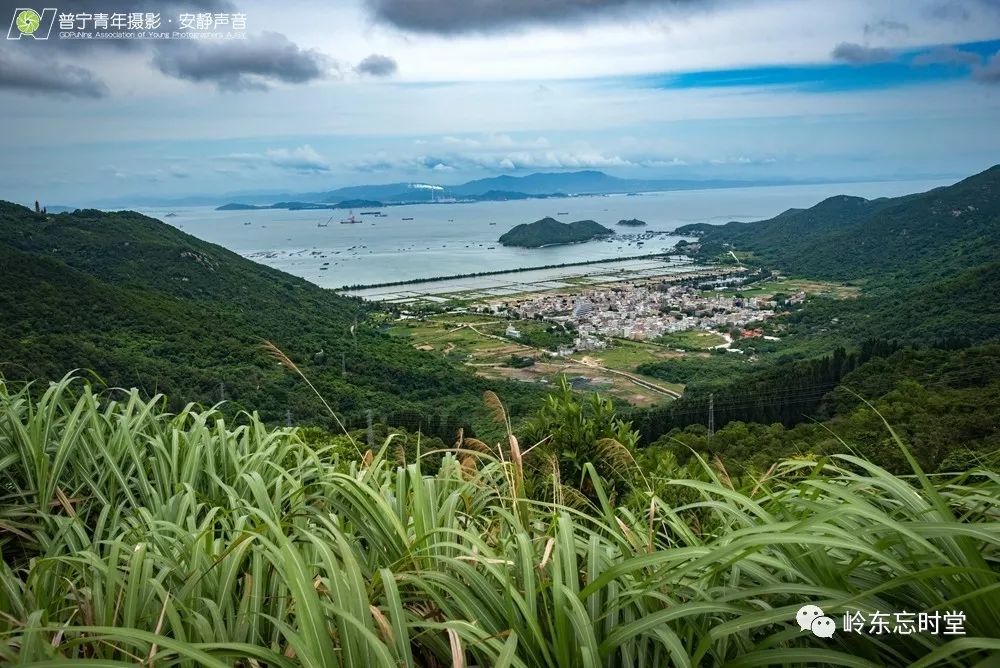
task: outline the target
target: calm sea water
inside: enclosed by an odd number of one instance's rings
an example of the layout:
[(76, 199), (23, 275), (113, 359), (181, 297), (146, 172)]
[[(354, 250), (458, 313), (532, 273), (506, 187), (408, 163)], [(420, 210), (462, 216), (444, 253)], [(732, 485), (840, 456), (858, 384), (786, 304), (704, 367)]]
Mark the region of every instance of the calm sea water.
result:
[[(888, 182), (761, 187), (679, 191), (638, 195), (592, 196), (564, 199), (396, 206), (380, 209), (387, 217), (362, 216), (354, 211), (361, 224), (347, 225), (338, 222), (351, 214), (346, 211), (216, 211), (209, 207), (146, 209), (142, 212), (176, 226), (193, 235), (325, 287), (367, 284), (639, 255), (669, 249), (681, 238), (667, 233), (684, 224), (698, 222), (717, 224), (765, 219), (793, 207), (808, 207), (827, 197), (841, 193), (871, 198), (921, 192), (950, 182), (943, 181), (900, 181)], [(496, 239), (513, 226), (550, 215), (564, 222), (591, 219), (616, 230), (627, 238), (539, 249), (504, 248)], [(615, 227), (618, 219), (640, 218), (649, 224), (644, 228)], [(639, 246), (633, 235), (654, 231), (662, 232)]]

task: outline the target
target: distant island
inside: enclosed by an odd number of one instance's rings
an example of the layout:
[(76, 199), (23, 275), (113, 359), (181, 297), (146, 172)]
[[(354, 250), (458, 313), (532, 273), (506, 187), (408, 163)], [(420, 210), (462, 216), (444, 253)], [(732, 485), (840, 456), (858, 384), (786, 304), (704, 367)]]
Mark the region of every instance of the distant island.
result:
[(214, 210), (221, 211), (263, 210), (272, 209), (299, 210), (319, 210), (365, 208), (381, 208), (385, 205), (380, 201), (364, 199), (351, 199), (332, 204), (292, 201), (277, 202), (269, 205), (256, 205), (240, 203), (229, 203), (219, 206)]
[(639, 226), (645, 226), (647, 223), (641, 220), (633, 218), (634, 219), (625, 219), (618, 221), (617, 225), (638, 227)]
[[(222, 204), (232, 210), (241, 210), (235, 203), (247, 210), (253, 205), (264, 209), (275, 208), (274, 202), (293, 202), (311, 205), (303, 208), (340, 208), (340, 203), (352, 200), (378, 201), (384, 206), (421, 203), (447, 204), (456, 202), (503, 201), (522, 199), (570, 198), (580, 196), (619, 194), (637, 195), (642, 193), (681, 190), (801, 184), (823, 182), (781, 179), (747, 180), (707, 179), (642, 179), (620, 178), (598, 171), (586, 170), (571, 172), (542, 172), (521, 176), (503, 175), (455, 184), (404, 182), (347, 186), (334, 189), (309, 192), (247, 192), (195, 195), (180, 198), (149, 196), (142, 199), (143, 205), (168, 207), (217, 205)], [(130, 198), (107, 206), (130, 206), (135, 198)]]
[(499, 238), (499, 242), (505, 246), (512, 246), (528, 248), (537, 248), (549, 246), (584, 242), (594, 239), (614, 235), (614, 231), (599, 224), (592, 220), (583, 220), (570, 223), (562, 223), (549, 216), (533, 223), (517, 225)]

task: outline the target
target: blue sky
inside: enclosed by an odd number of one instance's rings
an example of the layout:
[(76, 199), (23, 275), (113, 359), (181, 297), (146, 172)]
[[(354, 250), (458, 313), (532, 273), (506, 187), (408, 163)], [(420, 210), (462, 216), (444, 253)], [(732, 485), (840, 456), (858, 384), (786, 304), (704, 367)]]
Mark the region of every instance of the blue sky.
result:
[[(402, 0), (266, 3), (198, 0), (185, 6), (246, 14), (246, 40), (109, 43), (12, 40), (0, 42), (0, 118), (8, 129), (6, 158), (0, 165), (0, 198), (79, 205), (243, 191), (304, 192), (399, 180), (451, 183), (503, 173), (587, 169), (634, 177), (820, 180), (896, 179), (967, 175), (1000, 161), (1000, 3), (995, 0), (839, 0), (720, 0), (678, 3), (667, 0), (527, 0), (517, 3), (483, 0), (474, 13), (460, 0), (425, 0), (417, 14)], [(185, 10), (138, 0), (101, 5), (159, 9), (164, 19)], [(77, 0), (60, 12), (99, 10)]]
[(980, 42), (910, 49), (896, 52), (890, 51), (881, 59), (871, 62), (839, 62), (824, 64), (784, 65), (659, 74), (639, 78), (639, 82), (655, 87), (679, 89), (688, 88), (739, 87), (784, 87), (796, 90), (832, 93), (861, 90), (878, 90), (899, 86), (926, 85), (968, 79), (976, 61), (983, 62), (1000, 51), (1000, 40), (989, 40)]

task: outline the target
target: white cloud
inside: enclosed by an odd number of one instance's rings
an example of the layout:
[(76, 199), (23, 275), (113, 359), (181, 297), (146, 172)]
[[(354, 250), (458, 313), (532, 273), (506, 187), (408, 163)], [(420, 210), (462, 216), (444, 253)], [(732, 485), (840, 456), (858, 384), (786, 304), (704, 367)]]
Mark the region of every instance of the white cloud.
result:
[(232, 153), (220, 156), (218, 160), (230, 163), (236, 163), (247, 169), (255, 169), (264, 165), (269, 165), (283, 170), (300, 173), (321, 173), (330, 171), (330, 163), (309, 144), (293, 148), (281, 148), (269, 149), (261, 153)]

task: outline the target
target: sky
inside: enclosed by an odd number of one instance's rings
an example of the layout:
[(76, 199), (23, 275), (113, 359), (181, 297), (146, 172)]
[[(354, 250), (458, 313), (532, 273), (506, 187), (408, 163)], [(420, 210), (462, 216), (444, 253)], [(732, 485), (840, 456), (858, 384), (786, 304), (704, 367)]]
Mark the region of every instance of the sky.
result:
[[(0, 44), (0, 118), (7, 133), (0, 169), (0, 199), (78, 206), (206, 194), (316, 192), (351, 185), (401, 181), (452, 184), (502, 174), (597, 169), (621, 177), (779, 181), (886, 180), (968, 176), (1000, 161), (1000, 0), (346, 0), (267, 2), (239, 0), (74, 0), (47, 14), (40, 5), (41, 30), (23, 36), (14, 21), (25, 2), (4, 3), (1, 20), (12, 26)], [(109, 17), (156, 13), (161, 24), (137, 39), (138, 28), (98, 29), (93, 18), (102, 13)], [(131, 39), (99, 39), (119, 31)], [(152, 32), (185, 38), (151, 39)]]

